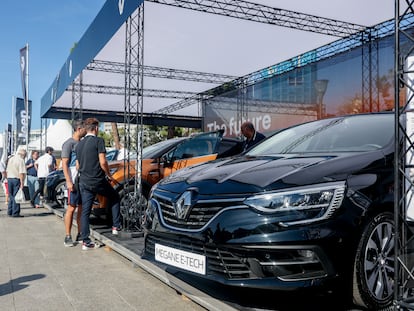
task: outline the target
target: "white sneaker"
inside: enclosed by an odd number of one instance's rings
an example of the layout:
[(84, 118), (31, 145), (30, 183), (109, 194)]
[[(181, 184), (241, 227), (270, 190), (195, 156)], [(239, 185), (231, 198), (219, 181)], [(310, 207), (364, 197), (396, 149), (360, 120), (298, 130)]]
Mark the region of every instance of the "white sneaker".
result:
[(101, 245), (98, 244), (91, 241), (87, 243), (83, 242), (82, 245), (82, 250), (87, 251), (87, 250), (91, 250), (99, 248)]
[(119, 233), (120, 230), (121, 232), (121, 229), (116, 227), (112, 227), (112, 234), (114, 235), (118, 235)]

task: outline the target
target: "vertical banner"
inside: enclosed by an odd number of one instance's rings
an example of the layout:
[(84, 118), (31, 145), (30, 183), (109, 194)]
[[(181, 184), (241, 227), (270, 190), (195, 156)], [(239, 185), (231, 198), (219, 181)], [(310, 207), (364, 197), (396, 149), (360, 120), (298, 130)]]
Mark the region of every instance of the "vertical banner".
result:
[(16, 140), (16, 147), (26, 145), (26, 138), (29, 137), (30, 129), (31, 112), (32, 104), (31, 100), (28, 103), (28, 115), (26, 115), (26, 112), (24, 100), (21, 98), (16, 98), (15, 104), (15, 108)]
[[(13, 139), (12, 130), (12, 126), (13, 125), (9, 124), (7, 126), (7, 156), (8, 156), (14, 153), (13, 146)], [(7, 157), (6, 158), (7, 160)]]
[(28, 50), (26, 45), (24, 48), (20, 49), (20, 64), (21, 74), (22, 88), (24, 100), (27, 100), (27, 83), (26, 79), (28, 72), (28, 56), (27, 58)]

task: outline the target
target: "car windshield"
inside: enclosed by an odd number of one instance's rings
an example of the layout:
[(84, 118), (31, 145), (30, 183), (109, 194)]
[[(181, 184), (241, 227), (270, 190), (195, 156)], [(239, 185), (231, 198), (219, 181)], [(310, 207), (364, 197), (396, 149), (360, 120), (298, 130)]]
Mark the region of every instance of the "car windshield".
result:
[(382, 148), (389, 143), (394, 136), (394, 114), (372, 114), (370, 115), (356, 115), (322, 120), (306, 123), (283, 130), (253, 148), (247, 154), (252, 156), (278, 154), (299, 153), (342, 152), (355, 152), (370, 151)]

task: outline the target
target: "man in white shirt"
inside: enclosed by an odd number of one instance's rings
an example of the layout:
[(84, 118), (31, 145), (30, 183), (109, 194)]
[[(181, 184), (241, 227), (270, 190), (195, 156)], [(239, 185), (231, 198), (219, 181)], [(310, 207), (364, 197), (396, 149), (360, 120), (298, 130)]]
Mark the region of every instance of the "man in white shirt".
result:
[(45, 154), (44, 154), (37, 159), (35, 163), (35, 168), (36, 166), (38, 176), (39, 188), (35, 193), (33, 198), (36, 198), (37, 195), (40, 194), (40, 206), (42, 206), (42, 202), (44, 194), (44, 189), (46, 181), (46, 178), (53, 169), (53, 158), (52, 154), (54, 150), (53, 148), (48, 146), (45, 150)]
[(16, 203), (14, 198), (16, 195), (19, 189), (23, 189), (24, 183), (26, 176), (26, 168), (24, 159), (26, 156), (26, 150), (21, 149), (17, 151), (16, 155), (12, 156), (8, 161), (6, 172), (8, 180), (9, 199), (8, 206), (8, 216), (13, 217), (23, 217), (23, 215), (20, 215), (20, 204)]

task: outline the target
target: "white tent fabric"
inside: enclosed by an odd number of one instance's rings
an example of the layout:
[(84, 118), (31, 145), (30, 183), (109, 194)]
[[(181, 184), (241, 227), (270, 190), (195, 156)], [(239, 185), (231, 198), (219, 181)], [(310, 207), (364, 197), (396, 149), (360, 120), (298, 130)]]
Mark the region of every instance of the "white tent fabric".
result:
[[(241, 76), (286, 60), (334, 41), (339, 38), (322, 34), (265, 24), (166, 5), (151, 1), (145, 1), (144, 59), (146, 65)], [(67, 90), (56, 96), (55, 88), (66, 88), (75, 77), (73, 67), (82, 70), (78, 64), (87, 56), (99, 61), (125, 62), (125, 24), (122, 24), (107, 42), (96, 42), (105, 35), (112, 34), (109, 21), (121, 19), (118, 3), (129, 7), (139, 5), (138, 1), (108, 1), (104, 4), (102, 14), (97, 15), (98, 21), (105, 23), (107, 27), (92, 22), (85, 35), (90, 33), (90, 37), (82, 37), (71, 53), (42, 99), (42, 116), (46, 118), (49, 110), (63, 108), (70, 109), (72, 105), (71, 92)], [(376, 0), (354, 1), (341, 1), (337, 0), (328, 2), (321, 0), (308, 1), (296, 0), (286, 1), (264, 0), (250, 0), (249, 2), (264, 4), (271, 7), (279, 5), (284, 9), (337, 19), (368, 26), (374, 25), (393, 17), (393, 1), (378, 6)], [(94, 92), (90, 93), (83, 92), (83, 109), (101, 112), (105, 111), (124, 112), (124, 93), (118, 95)], [(218, 85), (162, 78), (144, 77), (144, 89), (192, 91), (200, 93)], [(125, 79), (123, 74), (101, 71), (83, 70), (83, 85), (113, 86), (124, 87)], [(180, 101), (180, 99), (149, 97), (143, 97), (143, 113), (152, 113), (160, 109)], [(192, 116), (199, 116), (199, 105), (192, 105), (174, 112), (175, 115)], [(91, 46), (100, 51), (95, 55), (88, 55)], [(78, 52), (82, 48), (84, 53)]]
[[(72, 127), (68, 120), (57, 120), (54, 124), (50, 124), (47, 129), (46, 133), (43, 133), (44, 140), (43, 141), (42, 149), (45, 149), (46, 146), (50, 146), (57, 151), (61, 151), (63, 142), (67, 140), (68, 138), (72, 136)], [(40, 149), (41, 141), (40, 138), (36, 140), (29, 143), (28, 148), (30, 150), (40, 150), (40, 151), (41, 155), (44, 151)]]

